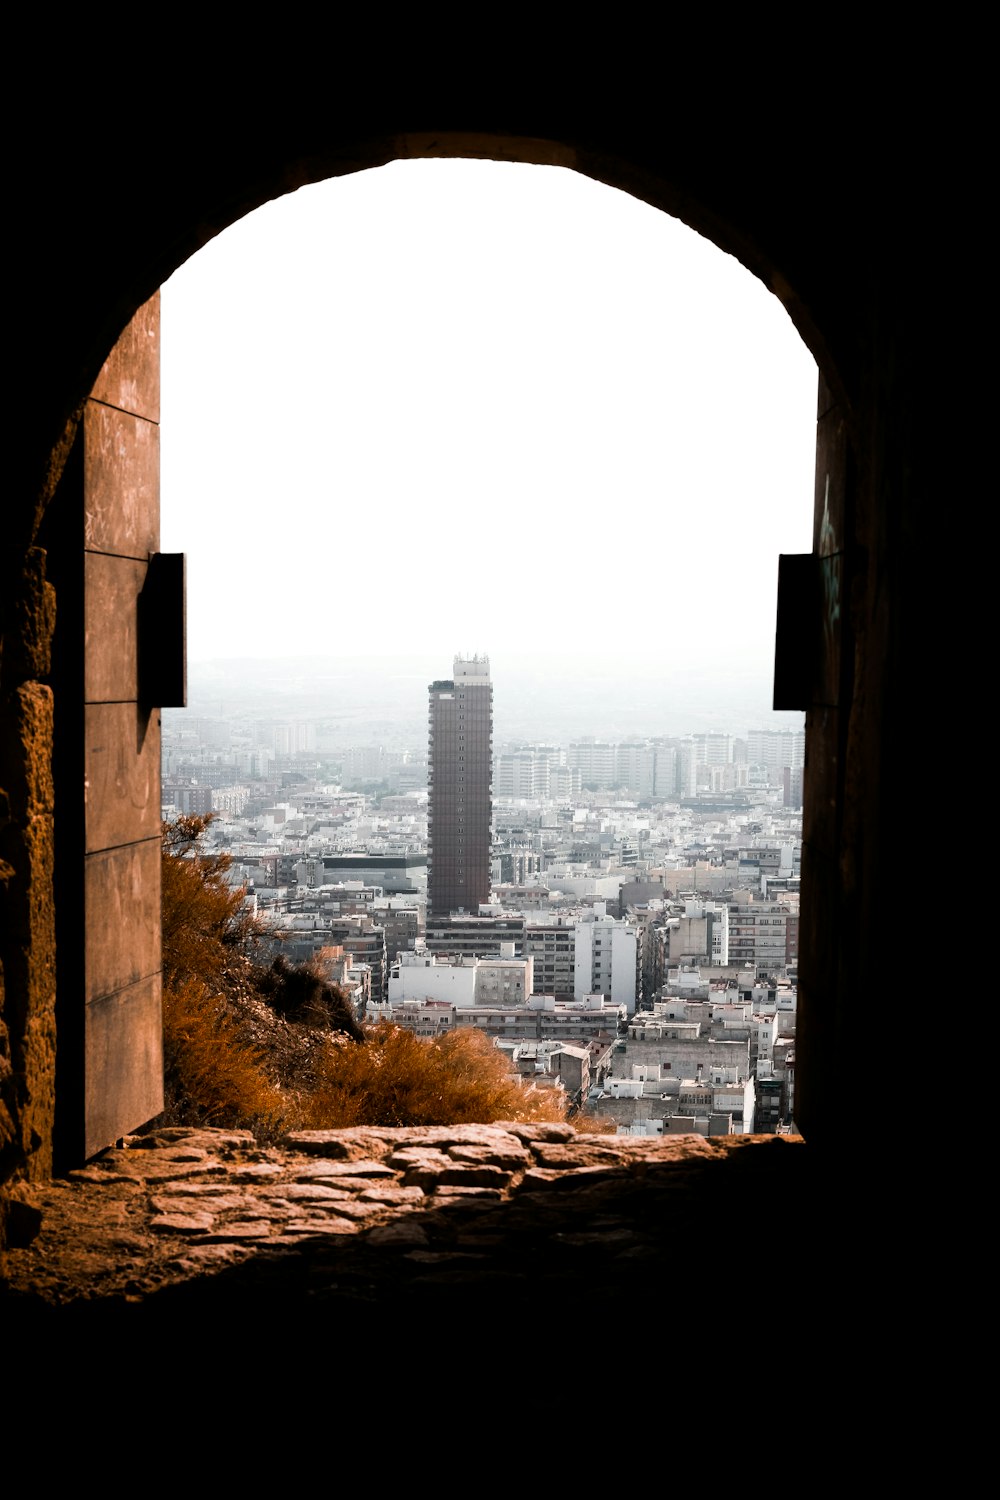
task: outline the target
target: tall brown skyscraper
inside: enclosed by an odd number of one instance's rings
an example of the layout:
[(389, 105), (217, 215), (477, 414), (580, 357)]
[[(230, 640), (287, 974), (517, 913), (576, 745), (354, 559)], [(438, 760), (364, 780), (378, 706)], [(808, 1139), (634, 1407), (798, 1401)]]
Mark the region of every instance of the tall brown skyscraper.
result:
[(487, 657), (454, 658), (454, 680), (434, 681), (429, 688), (428, 915), (433, 918), (446, 917), (453, 912), (477, 913), (480, 903), (489, 901), (491, 881), (492, 688)]

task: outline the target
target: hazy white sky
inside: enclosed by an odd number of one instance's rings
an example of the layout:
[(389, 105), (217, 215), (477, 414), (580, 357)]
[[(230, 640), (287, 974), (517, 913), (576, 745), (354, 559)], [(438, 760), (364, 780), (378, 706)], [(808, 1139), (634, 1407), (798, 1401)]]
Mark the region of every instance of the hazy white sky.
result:
[(623, 194), (565, 170), (487, 162), (415, 160), (303, 189), (244, 218), (177, 271), (163, 289), (162, 547), (188, 553), (190, 659), (353, 652), (433, 655), (446, 673), (455, 651), (487, 651), (495, 663), (545, 650), (567, 661), (578, 651), (640, 666), (669, 658), (696, 673), (771, 663), (778, 553), (810, 550), (816, 395), (816, 367), (779, 303), (739, 263), (673, 219)]

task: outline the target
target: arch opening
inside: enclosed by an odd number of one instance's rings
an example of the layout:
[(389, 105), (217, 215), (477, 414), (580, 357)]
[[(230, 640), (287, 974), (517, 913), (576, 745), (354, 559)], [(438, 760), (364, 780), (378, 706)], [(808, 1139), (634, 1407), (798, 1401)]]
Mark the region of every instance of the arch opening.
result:
[[(492, 137), (453, 137), (428, 140), (410, 136), (393, 140), (391, 146), (384, 141), (370, 142), (348, 167), (341, 157), (332, 173), (315, 158), (306, 169), (293, 162), (282, 168), (281, 180), (285, 190), (304, 181), (376, 164), (375, 160), (424, 155), (480, 155), (532, 161), (549, 160), (557, 153), (562, 164), (617, 185), (660, 207), (668, 207), (700, 228), (714, 227), (713, 239), (727, 241), (726, 245), (746, 263), (755, 262), (757, 271), (778, 291), (813, 351), (823, 344), (810, 320), (792, 295), (783, 289), (792, 283), (757, 249), (752, 229), (725, 231), (722, 217), (709, 207), (698, 208), (688, 196), (665, 187), (663, 182), (635, 167), (602, 158), (599, 166), (574, 146), (555, 147), (522, 140), (499, 141)], [(208, 239), (223, 223), (239, 216), (227, 206), (219, 209), (217, 222), (207, 232), (203, 226), (212, 219), (202, 214), (197, 228), (182, 206), (175, 221), (181, 226), (161, 258), (140, 256), (116, 293), (113, 313), (107, 297), (99, 300), (105, 318), (119, 318), (140, 304), (144, 296), (180, 261), (193, 250), (196, 241)], [(248, 196), (260, 202), (272, 195), (275, 180), (258, 180)], [(99, 358), (99, 351), (106, 346), (105, 336), (96, 327), (90, 332), (88, 357)], [(58, 690), (67, 687), (66, 675), (57, 681)], [(245, 199), (240, 208), (252, 206)]]
[[(193, 711), (207, 719), (251, 713), (250, 671), (230, 658), (267, 655), (270, 716), (329, 720), (350, 712), (359, 679), (398, 689), (382, 719), (409, 714), (389, 748), (421, 751), (427, 681), (442, 674), (462, 644), (483, 644), (493, 657), (498, 742), (667, 737), (723, 728), (735, 738), (769, 723), (777, 552), (807, 547), (814, 447), (815, 371), (783, 313), (742, 267), (660, 212), (563, 171), (442, 162), (355, 175), (262, 209), (206, 248), (164, 290), (164, 546), (214, 552), (213, 589), (219, 593), (211, 669), (193, 671)], [(320, 745), (330, 755), (390, 731), (352, 719), (350, 732)], [(169, 456), (178, 428), (198, 422), (203, 440), (183, 465)], [(739, 701), (719, 702), (729, 683), (748, 683), (755, 660), (759, 676)], [(447, 600), (438, 634), (421, 633), (438, 594)], [(171, 499), (188, 489), (185, 522), (170, 520)], [(771, 408), (796, 399), (795, 415), (781, 426)], [(198, 347), (187, 364), (169, 345)], [(170, 384), (187, 390), (172, 406)]]

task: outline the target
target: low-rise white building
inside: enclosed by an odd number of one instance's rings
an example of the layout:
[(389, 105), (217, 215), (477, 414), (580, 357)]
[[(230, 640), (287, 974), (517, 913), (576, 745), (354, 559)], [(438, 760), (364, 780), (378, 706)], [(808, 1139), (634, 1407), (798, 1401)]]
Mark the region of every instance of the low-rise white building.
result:
[(408, 1001), (430, 1000), (445, 1001), (460, 1007), (487, 1006), (523, 1006), (532, 993), (533, 963), (532, 957), (520, 958), (509, 957), (483, 958), (460, 956), (453, 959), (418, 950), (400, 952), (391, 969), (388, 984), (388, 999), (394, 1007)]

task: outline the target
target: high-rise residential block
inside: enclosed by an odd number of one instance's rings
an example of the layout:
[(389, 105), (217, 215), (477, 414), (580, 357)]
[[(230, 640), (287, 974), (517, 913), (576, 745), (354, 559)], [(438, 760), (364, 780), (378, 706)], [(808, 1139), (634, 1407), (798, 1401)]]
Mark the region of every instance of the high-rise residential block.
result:
[(429, 687), (428, 824), (428, 915), (440, 919), (454, 912), (477, 913), (481, 903), (489, 902), (490, 890), (492, 739), (492, 688), (487, 657), (455, 658), (453, 679), (432, 682)]

